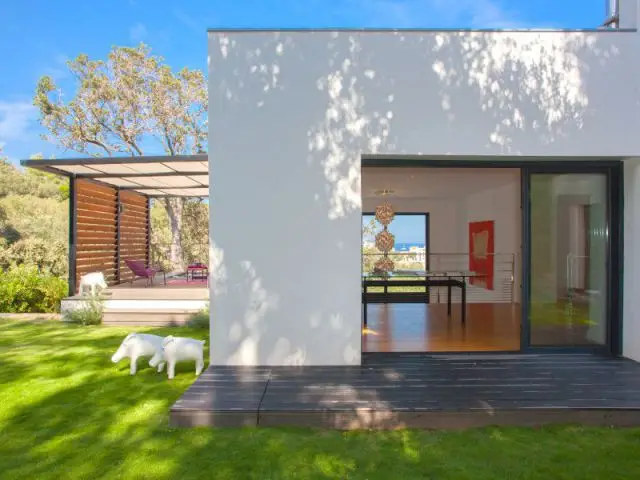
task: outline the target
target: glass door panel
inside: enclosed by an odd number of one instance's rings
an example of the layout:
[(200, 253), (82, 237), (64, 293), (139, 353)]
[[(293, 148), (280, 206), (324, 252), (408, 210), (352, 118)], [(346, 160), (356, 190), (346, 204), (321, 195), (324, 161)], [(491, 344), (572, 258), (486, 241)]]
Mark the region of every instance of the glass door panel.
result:
[(607, 343), (607, 259), (608, 231), (607, 208), (607, 176), (600, 173), (532, 173), (530, 177), (530, 298), (529, 311), (530, 345), (534, 347), (547, 346), (601, 346)]

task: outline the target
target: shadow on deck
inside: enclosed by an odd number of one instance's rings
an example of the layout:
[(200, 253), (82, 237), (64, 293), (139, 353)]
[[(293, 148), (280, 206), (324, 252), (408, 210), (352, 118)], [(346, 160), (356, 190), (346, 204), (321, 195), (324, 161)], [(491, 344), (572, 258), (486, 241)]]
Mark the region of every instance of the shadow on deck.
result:
[(640, 426), (640, 364), (626, 359), (587, 355), (486, 355), (365, 354), (362, 367), (209, 367), (171, 408), (170, 424), (183, 427), (200, 426), (230, 427), (237, 426), (297, 426), (345, 429), (434, 428), (451, 429), (499, 425), (532, 426), (563, 423), (614, 426)]

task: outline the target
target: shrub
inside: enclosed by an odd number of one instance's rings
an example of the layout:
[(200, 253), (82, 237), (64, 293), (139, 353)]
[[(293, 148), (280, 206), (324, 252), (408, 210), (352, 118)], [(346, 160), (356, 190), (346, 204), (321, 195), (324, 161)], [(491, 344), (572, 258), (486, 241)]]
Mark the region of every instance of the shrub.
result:
[(210, 320), (209, 305), (207, 307), (191, 316), (189, 320), (187, 321), (187, 325), (190, 327), (202, 329), (209, 329), (210, 324)]
[(89, 296), (88, 299), (83, 301), (83, 306), (69, 311), (65, 312), (63, 320), (67, 322), (83, 325), (98, 325), (102, 323), (104, 307), (102, 300), (97, 296)]
[(7, 313), (54, 313), (60, 311), (60, 302), (68, 293), (68, 283), (61, 278), (48, 274), (39, 273), (36, 267), (23, 266), (14, 266), (7, 271), (0, 271), (0, 312)]

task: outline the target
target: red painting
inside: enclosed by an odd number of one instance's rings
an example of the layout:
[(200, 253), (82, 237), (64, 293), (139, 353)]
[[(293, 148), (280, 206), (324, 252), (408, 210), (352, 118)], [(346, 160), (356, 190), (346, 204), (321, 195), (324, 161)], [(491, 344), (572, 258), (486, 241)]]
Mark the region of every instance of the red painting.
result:
[(469, 279), (470, 284), (490, 290), (494, 289), (494, 221), (469, 222), (469, 269), (477, 275)]

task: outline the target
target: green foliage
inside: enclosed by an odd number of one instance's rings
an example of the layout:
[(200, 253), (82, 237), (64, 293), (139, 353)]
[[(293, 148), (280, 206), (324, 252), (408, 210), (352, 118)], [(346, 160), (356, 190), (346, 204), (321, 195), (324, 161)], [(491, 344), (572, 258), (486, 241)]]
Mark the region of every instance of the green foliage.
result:
[(60, 277), (66, 277), (68, 268), (67, 253), (67, 247), (62, 241), (51, 241), (35, 237), (27, 237), (29, 238), (21, 239), (0, 249), (0, 268), (5, 270), (13, 267), (22, 265), (29, 266), (35, 266), (39, 272), (54, 275)]
[(32, 169), (28, 169), (22, 171), (10, 163), (5, 159), (0, 159), (0, 198), (9, 195), (18, 195), (42, 198), (47, 198), (61, 200), (68, 198), (68, 181), (65, 179), (52, 174)]
[(210, 325), (210, 316), (209, 305), (206, 308), (195, 314), (188, 320), (187, 325), (192, 328), (203, 329), (209, 329)]
[(85, 326), (90, 325), (98, 325), (102, 323), (104, 308), (103, 302), (99, 296), (89, 296), (83, 300), (83, 305), (79, 308), (65, 312), (64, 317), (64, 321)]
[(0, 229), (4, 242), (0, 242), (0, 268), (5, 270), (13, 266), (20, 265), (35, 266), (41, 272), (61, 276), (66, 276), (68, 271), (67, 248), (68, 217), (67, 212), (67, 202), (52, 198), (42, 198), (32, 195), (21, 195), (12, 194), (0, 198), (0, 209), (3, 213), (0, 217)]
[(42, 273), (63, 276), (67, 276), (67, 248), (66, 241), (68, 229), (68, 206), (64, 191), (67, 187), (67, 181), (51, 174), (29, 169), (23, 172), (5, 160), (0, 162), (0, 270), (7, 270), (18, 265), (33, 266)]
[[(186, 265), (196, 262), (208, 263), (209, 259), (208, 230), (208, 223), (209, 211), (208, 204), (196, 199), (190, 199), (185, 202), (182, 212), (182, 222), (180, 230), (180, 234), (182, 249), (182, 264)], [(169, 218), (166, 208), (159, 201), (154, 201), (151, 210), (151, 255), (154, 264), (161, 265), (165, 268), (170, 269), (172, 265), (171, 256), (172, 235)]]
[(58, 312), (60, 308), (60, 302), (68, 293), (68, 283), (57, 277), (47, 274), (42, 274), (34, 267), (20, 266), (12, 268), (7, 271), (0, 271), (0, 312), (7, 313), (51, 313)]

